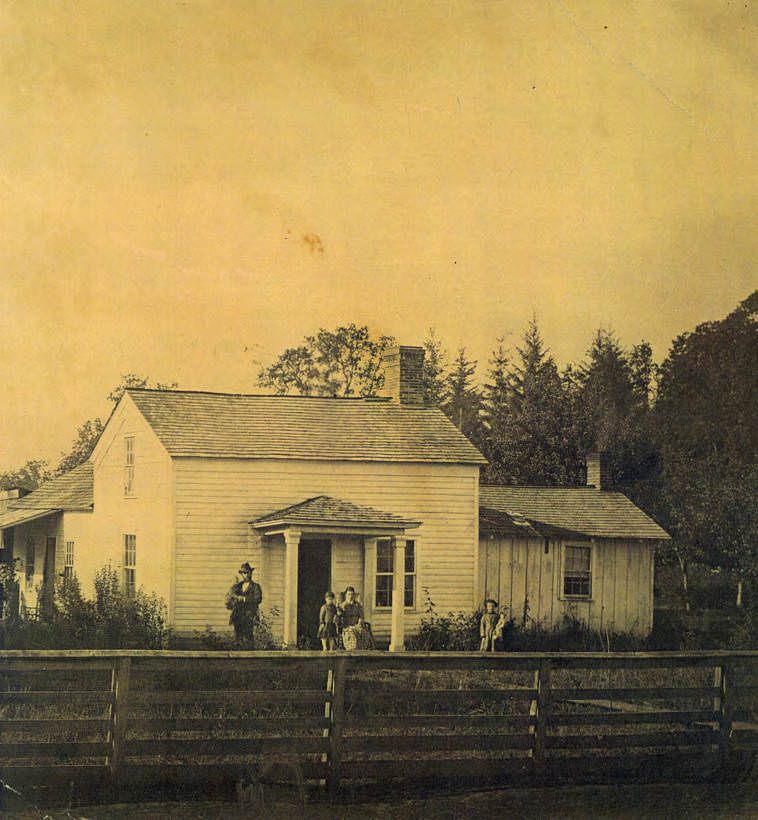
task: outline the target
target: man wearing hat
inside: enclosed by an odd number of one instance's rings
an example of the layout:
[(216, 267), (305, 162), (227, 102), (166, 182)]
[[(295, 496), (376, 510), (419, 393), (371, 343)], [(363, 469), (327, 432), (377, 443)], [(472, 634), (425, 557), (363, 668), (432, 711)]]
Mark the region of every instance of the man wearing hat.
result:
[(260, 585), (252, 580), (253, 567), (247, 562), (243, 562), (239, 570), (240, 580), (232, 585), (226, 597), (226, 607), (231, 610), (229, 622), (234, 627), (235, 639), (237, 643), (253, 646), (253, 629), (258, 617), (258, 608), (262, 599), (262, 591)]

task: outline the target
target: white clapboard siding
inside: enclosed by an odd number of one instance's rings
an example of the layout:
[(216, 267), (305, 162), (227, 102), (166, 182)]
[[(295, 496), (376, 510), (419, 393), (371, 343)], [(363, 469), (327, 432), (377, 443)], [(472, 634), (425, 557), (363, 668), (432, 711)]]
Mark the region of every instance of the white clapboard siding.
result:
[[(124, 534), (136, 535), (136, 584), (149, 592), (154, 592), (166, 601), (171, 616), (173, 605), (171, 582), (172, 507), (171, 503), (172, 481), (171, 458), (129, 396), (125, 395), (112, 416), (93, 453), (94, 469), (94, 510), (87, 556), (81, 548), (77, 558), (88, 568), (84, 575), (91, 582), (91, 570), (98, 569), (107, 563), (118, 570), (122, 567), (124, 555)], [(134, 478), (133, 493), (127, 497), (124, 492), (125, 440), (126, 436), (134, 437)]]
[(479, 568), (479, 587), (483, 592), (481, 605), (486, 598), (492, 598), (518, 623), (522, 623), (525, 603), (528, 607), (528, 623), (545, 628), (560, 627), (565, 617), (576, 618), (596, 630), (647, 635), (652, 628), (654, 547), (649, 542), (638, 540), (596, 539), (592, 545), (594, 551), (593, 562), (592, 595), (590, 600), (567, 599), (562, 596), (561, 553), (564, 543), (551, 538), (546, 552), (544, 540), (508, 537), (483, 537), (480, 541)]
[[(478, 466), (441, 464), (408, 464), (279, 460), (210, 459), (174, 458), (174, 473), (176, 597), (174, 627), (185, 634), (209, 625), (215, 629), (228, 628), (228, 615), (222, 601), (241, 561), (258, 558), (264, 597), (263, 609), (283, 606), (283, 540), (266, 539), (262, 557), (250, 554), (249, 521), (316, 495), (327, 495), (423, 522), (418, 529), (408, 530), (408, 537), (418, 539), (421, 556), (417, 579), (419, 608), (406, 614), (407, 633), (417, 627), (422, 611), (424, 586), (441, 611), (473, 609), (474, 565), (478, 520), (476, 501)], [(362, 541), (335, 539), (332, 586), (337, 590), (351, 583), (364, 597)], [(371, 623), (379, 637), (389, 633), (390, 612), (376, 612)]]

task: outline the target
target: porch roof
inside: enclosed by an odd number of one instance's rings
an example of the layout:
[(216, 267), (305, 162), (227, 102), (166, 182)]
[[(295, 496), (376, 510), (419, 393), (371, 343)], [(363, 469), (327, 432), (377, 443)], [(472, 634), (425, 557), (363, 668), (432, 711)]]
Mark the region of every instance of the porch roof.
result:
[(255, 530), (273, 530), (287, 528), (313, 529), (337, 531), (342, 530), (375, 532), (384, 530), (389, 534), (420, 526), (420, 521), (408, 519), (364, 505), (358, 505), (348, 501), (324, 495), (320, 495), (265, 515), (249, 522)]
[(55, 510), (92, 511), (94, 499), (93, 484), (93, 463), (85, 462), (66, 473), (51, 479), (29, 494), (9, 502), (9, 508), (17, 510)]
[(36, 509), (28, 508), (8, 510), (0, 516), (0, 529), (4, 529), (29, 522), (56, 513), (62, 512), (61, 508)]

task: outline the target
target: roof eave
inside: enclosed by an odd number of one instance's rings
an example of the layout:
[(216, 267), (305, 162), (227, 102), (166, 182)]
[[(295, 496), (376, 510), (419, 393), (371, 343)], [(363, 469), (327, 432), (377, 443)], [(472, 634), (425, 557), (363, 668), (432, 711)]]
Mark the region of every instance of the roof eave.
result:
[(262, 535), (276, 535), (291, 530), (322, 535), (354, 535), (364, 537), (380, 537), (403, 536), (407, 530), (420, 526), (414, 522), (403, 522), (402, 524), (350, 523), (343, 522), (282, 520), (274, 522), (250, 522), (250, 526)]
[(289, 455), (285, 454), (265, 455), (253, 455), (230, 453), (175, 451), (171, 445), (163, 444), (171, 458), (197, 458), (275, 461), (283, 460), (292, 461), (360, 462), (367, 463), (427, 464), (443, 464), (473, 466), (482, 466), (488, 463), (485, 459), (467, 459), (453, 458), (449, 459), (435, 458), (406, 458), (398, 459), (389, 457), (385, 458), (361, 456), (357, 457), (345, 456), (331, 457), (320, 455)]

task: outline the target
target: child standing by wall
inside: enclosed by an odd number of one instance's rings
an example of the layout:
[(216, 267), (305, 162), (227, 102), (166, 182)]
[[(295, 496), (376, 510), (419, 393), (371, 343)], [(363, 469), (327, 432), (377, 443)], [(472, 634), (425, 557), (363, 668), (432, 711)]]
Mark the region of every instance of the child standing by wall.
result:
[(493, 599), (487, 599), (485, 602), (485, 610), (480, 622), (480, 634), (481, 640), (480, 647), (480, 651), (495, 651), (496, 626), (498, 621), (497, 602)]
[(325, 593), (324, 603), (321, 607), (319, 614), (319, 624), (318, 637), (321, 639), (322, 647), (324, 651), (337, 649), (338, 639), (337, 622), (338, 612), (335, 602), (335, 597), (334, 592), (329, 591)]

